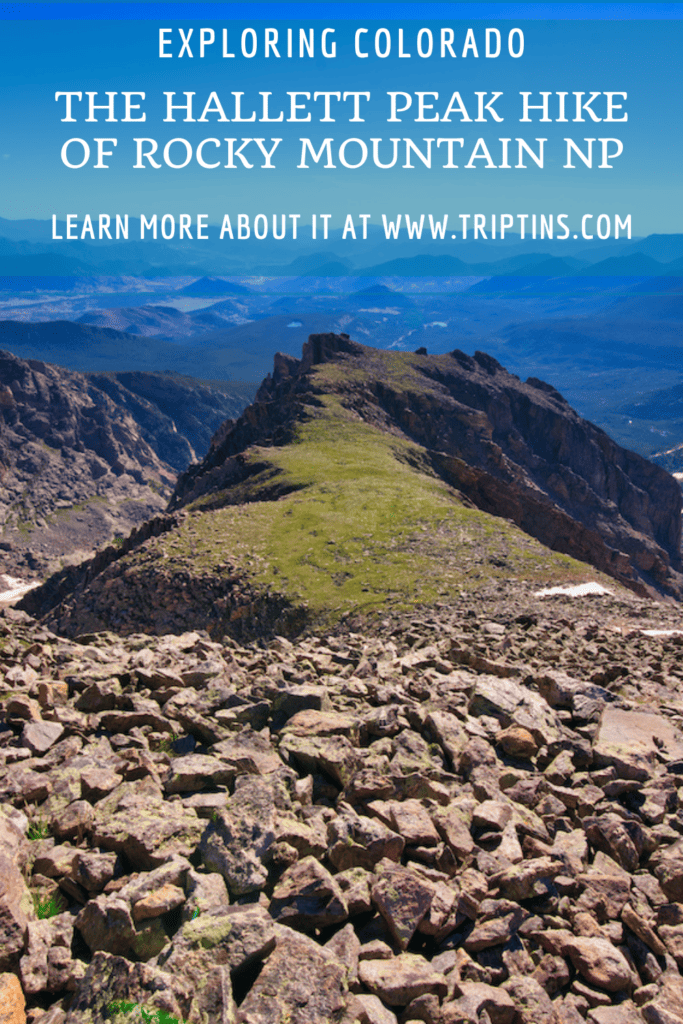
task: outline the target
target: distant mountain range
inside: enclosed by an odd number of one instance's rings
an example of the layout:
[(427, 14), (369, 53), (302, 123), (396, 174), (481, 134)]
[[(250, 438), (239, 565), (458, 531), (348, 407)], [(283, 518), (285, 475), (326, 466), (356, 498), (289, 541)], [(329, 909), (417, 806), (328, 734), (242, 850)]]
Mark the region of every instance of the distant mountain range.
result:
[(523, 241), (517, 236), (489, 241), (435, 240), (431, 238), (387, 240), (379, 226), (370, 224), (367, 241), (344, 239), (340, 230), (331, 231), (326, 245), (307, 237), (303, 229), (296, 241), (220, 241), (217, 237), (182, 241), (140, 240), (139, 221), (130, 218), (130, 239), (124, 242), (68, 240), (64, 222), (57, 223), (57, 232), (64, 240), (52, 240), (52, 222), (0, 219), (0, 277), (62, 277), (98, 274), (164, 276), (184, 274), (215, 276), (234, 274), (315, 275), (319, 276), (454, 275), (484, 276), (505, 273), (553, 275), (568, 274), (626, 275), (677, 274), (683, 271), (683, 235), (653, 235), (635, 239), (607, 240), (601, 245), (588, 241)]
[(248, 321), (243, 309), (230, 300), (226, 300), (209, 310), (201, 310), (188, 315), (172, 306), (158, 306), (126, 307), (111, 309), (89, 311), (81, 315), (76, 322), (95, 326), (111, 328), (130, 334), (155, 337), (170, 338), (179, 336), (186, 337), (222, 328), (232, 324), (240, 324)]
[(246, 258), (242, 261), (218, 259), (192, 258), (187, 254), (181, 259), (163, 251), (163, 246), (147, 252), (145, 259), (120, 258), (100, 260), (85, 252), (80, 258), (59, 252), (12, 252), (13, 244), (0, 237), (0, 290), (16, 289), (16, 278), (78, 277), (96, 275), (136, 275), (154, 277), (207, 274), (262, 274), (290, 276), (311, 273), (321, 277), (368, 276), (469, 276), (478, 277), (494, 275), (535, 276), (634, 276), (679, 275), (683, 272), (683, 257), (665, 264), (640, 252), (616, 256), (586, 265), (570, 258), (554, 257), (545, 252), (474, 263), (446, 253), (424, 253), (391, 259), (371, 265), (354, 265), (338, 259), (299, 258), (283, 264), (273, 264)]
[(622, 408), (649, 393), (681, 384), (681, 321), (683, 317), (683, 276), (586, 276), (581, 272), (555, 277), (512, 274), (522, 259), (515, 255), (505, 260), (505, 274), (489, 277), (401, 277), (383, 276), (264, 278), (179, 277), (146, 285), (139, 279), (101, 277), (73, 278), (73, 288), (5, 294), (0, 331), (0, 346), (26, 359), (44, 359), (79, 371), (108, 372), (168, 371), (215, 380), (257, 383), (267, 372), (277, 350), (294, 356), (310, 333), (343, 332), (378, 348), (413, 351), (420, 347), (436, 354), (459, 348), (470, 353), (483, 347), (521, 377), (536, 376), (550, 381), (587, 417), (607, 430), (620, 443), (648, 456), (683, 445), (683, 417), (676, 415), (663, 420), (627, 415)]

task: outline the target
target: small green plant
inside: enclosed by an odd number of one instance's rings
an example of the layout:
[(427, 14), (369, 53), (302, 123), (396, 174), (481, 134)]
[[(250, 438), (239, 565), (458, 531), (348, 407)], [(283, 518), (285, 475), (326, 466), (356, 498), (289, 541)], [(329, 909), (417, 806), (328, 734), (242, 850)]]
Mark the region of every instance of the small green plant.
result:
[(63, 912), (67, 909), (66, 904), (61, 894), (57, 891), (51, 895), (45, 895), (41, 896), (37, 891), (33, 895), (34, 906), (38, 919), (47, 919), (55, 916)]
[(158, 742), (158, 750), (169, 755), (174, 753), (174, 745), (179, 737), (173, 732), (170, 737), (166, 737)]
[(167, 1011), (161, 1010), (149, 1010), (136, 1003), (123, 1000), (115, 1000), (108, 1005), (107, 1010), (113, 1015), (124, 1014), (128, 1014), (137, 1008), (139, 1008), (142, 1019), (147, 1024), (184, 1024), (179, 1019), (170, 1015)]
[(50, 828), (49, 823), (44, 819), (40, 818), (30, 822), (27, 832), (27, 838), (32, 841), (45, 839), (49, 837), (50, 833)]

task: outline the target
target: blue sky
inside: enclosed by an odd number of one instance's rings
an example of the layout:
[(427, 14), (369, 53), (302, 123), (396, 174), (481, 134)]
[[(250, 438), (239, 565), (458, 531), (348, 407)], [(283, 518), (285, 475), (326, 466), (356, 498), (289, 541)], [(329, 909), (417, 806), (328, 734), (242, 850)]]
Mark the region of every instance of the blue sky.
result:
[[(632, 215), (634, 235), (683, 230), (680, 194), (683, 141), (682, 107), (679, 101), (683, 4), (331, 4), (322, 18), (320, 4), (152, 4), (134, 1), (116, 4), (0, 3), (0, 196), (0, 216), (14, 218), (64, 216), (68, 213), (206, 213), (213, 224), (226, 213), (298, 213), (306, 223), (313, 213), (331, 213), (338, 223), (347, 214), (369, 213), (376, 224), (380, 214), (567, 213), (572, 223), (583, 214)], [(260, 110), (263, 91), (271, 92), (270, 113), (289, 112), (288, 92), (371, 92), (371, 101), (360, 100), (363, 123), (349, 123), (352, 102), (332, 104), (335, 123), (320, 123), (323, 101), (307, 103), (311, 123), (233, 123), (235, 91), (243, 93), (244, 113)], [(117, 123), (86, 123), (86, 102), (74, 103), (75, 123), (63, 123), (65, 101), (54, 102), (55, 91), (97, 92), (101, 104), (106, 92), (145, 92), (145, 124), (122, 124), (123, 105), (116, 109)], [(186, 168), (135, 169), (135, 137), (154, 138), (161, 152), (170, 138), (186, 139), (194, 155)], [(459, 169), (445, 169), (447, 144), (433, 145), (431, 170), (413, 155), (411, 169), (404, 168), (406, 143), (400, 142), (397, 166), (381, 170), (372, 163), (372, 138), (379, 138), (380, 160), (389, 162), (393, 138), (410, 138), (426, 153), (426, 138), (463, 138), (452, 150)], [(210, 114), (206, 123), (165, 122), (165, 91), (194, 92), (195, 118), (215, 90), (230, 121), (221, 124)], [(69, 138), (83, 138), (95, 151), (97, 137), (118, 139), (107, 169), (69, 169), (60, 158), (61, 147)], [(616, 138), (624, 149), (611, 168), (599, 169), (600, 142), (595, 142), (594, 166), (564, 169), (567, 136), (586, 150), (585, 138)], [(625, 92), (626, 123), (574, 122), (575, 92), (599, 92), (593, 108), (604, 117), (606, 92)], [(268, 170), (254, 142), (244, 151), (255, 167), (226, 169), (228, 138), (281, 139)], [(472, 121), (416, 123), (417, 93), (439, 93), (428, 116), (443, 117), (452, 94), (458, 91)], [(316, 147), (331, 136), (334, 168), (299, 168), (302, 138), (310, 138)], [(456, 58), (417, 56), (417, 32), (429, 29), (438, 52), (441, 29), (452, 31)], [(315, 58), (285, 57), (287, 28), (315, 30)], [(541, 91), (550, 92), (550, 123), (520, 123), (523, 91), (539, 104)], [(355, 170), (340, 165), (339, 145), (347, 138), (360, 139), (368, 149), (368, 160)], [(522, 138), (538, 153), (537, 138), (547, 138), (543, 170), (526, 156), (526, 169), (517, 168), (517, 138)], [(503, 93), (493, 107), (504, 120), (476, 123), (477, 93)], [(389, 92), (407, 92), (414, 102), (400, 123), (389, 123)], [(486, 28), (499, 30), (504, 50), (496, 60), (483, 57)], [(515, 59), (506, 53), (507, 34), (516, 26), (524, 33), (524, 55)], [(238, 52), (243, 29), (254, 28), (258, 54), (249, 60)], [(333, 27), (338, 56), (329, 60), (320, 55), (320, 32)], [(263, 57), (265, 28), (277, 30), (280, 59)], [(200, 60), (197, 45), (200, 28), (213, 29), (217, 40)], [(218, 138), (204, 147), (206, 162), (221, 161), (219, 169), (199, 168), (194, 156), (198, 142)], [(172, 58), (159, 58), (159, 28), (170, 28)], [(178, 57), (181, 28), (191, 36), (192, 59)], [(354, 34), (361, 27), (369, 30), (361, 36), (368, 58), (354, 55)], [(348, 164), (362, 159), (362, 145), (350, 142), (345, 151)], [(566, 92), (567, 123), (558, 123), (558, 92)], [(381, 49), (391, 39), (391, 55), (382, 59), (373, 52), (377, 29)], [(494, 163), (472, 156), (482, 137)], [(462, 53), (470, 27), (480, 55)], [(221, 57), (221, 32), (227, 27), (231, 59)], [(180, 163), (185, 144), (175, 143), (169, 158)], [(509, 138), (509, 168), (505, 168), (501, 138)], [(399, 28), (403, 30), (405, 58), (397, 56)], [(81, 151), (76, 143), (69, 151), (73, 163)]]

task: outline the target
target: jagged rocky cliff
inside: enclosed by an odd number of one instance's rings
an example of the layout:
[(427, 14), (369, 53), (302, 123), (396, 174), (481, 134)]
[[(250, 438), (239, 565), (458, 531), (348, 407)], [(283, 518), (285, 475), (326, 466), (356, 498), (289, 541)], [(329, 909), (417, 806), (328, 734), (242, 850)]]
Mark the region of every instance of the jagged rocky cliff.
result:
[[(618, 446), (603, 431), (581, 418), (553, 387), (535, 378), (522, 382), (484, 352), (471, 357), (457, 350), (445, 356), (414, 355), (404, 367), (392, 365), (391, 354), (366, 348), (341, 335), (315, 335), (304, 348), (302, 361), (276, 355), (275, 368), (241, 418), (220, 432), (205, 459), (180, 477), (171, 507), (180, 507), (211, 491), (221, 491), (244, 475), (243, 454), (249, 446), (280, 445), (291, 439), (296, 422), (320, 393), (334, 391), (359, 418), (383, 431), (400, 432), (422, 446), (433, 471), (483, 511), (508, 518), (549, 547), (586, 561), (637, 590), (649, 585), (681, 597), (681, 490), (668, 474), (641, 457)], [(323, 381), (316, 376), (315, 367), (334, 363), (341, 372)]]
[(217, 382), (207, 383), (173, 372), (156, 373), (135, 371), (120, 371), (113, 373), (91, 373), (86, 374), (92, 386), (104, 392), (119, 406), (127, 410), (134, 418), (143, 437), (160, 458), (180, 473), (205, 453), (217, 428), (229, 417), (238, 417), (254, 395), (256, 385)]
[(26, 361), (0, 351), (0, 570), (40, 577), (66, 561), (80, 560), (116, 535), (122, 540), (131, 529), (163, 510), (178, 471), (186, 467), (207, 446), (212, 430), (229, 414), (238, 414), (247, 400), (172, 374), (81, 374), (35, 360)]
[(58, 566), (60, 557), (84, 556), (115, 533), (126, 535), (132, 526), (152, 516), (165, 506), (162, 492), (174, 484), (173, 468), (162, 462), (141, 435), (135, 420), (98, 389), (92, 387), (85, 376), (33, 360), (29, 362), (0, 352), (0, 522), (2, 526), (1, 556), (4, 569), (34, 576)]

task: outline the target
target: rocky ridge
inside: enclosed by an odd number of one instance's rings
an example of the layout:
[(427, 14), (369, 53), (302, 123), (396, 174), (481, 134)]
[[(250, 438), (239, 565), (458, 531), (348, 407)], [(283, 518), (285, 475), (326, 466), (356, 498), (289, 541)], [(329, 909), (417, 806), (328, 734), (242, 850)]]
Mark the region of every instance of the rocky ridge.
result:
[(681, 491), (676, 481), (660, 468), (614, 444), (604, 432), (579, 417), (553, 388), (537, 380), (520, 381), (487, 355), (386, 352), (360, 346), (345, 335), (311, 335), (300, 361), (280, 354), (251, 406), (216, 432), (206, 457), (180, 476), (167, 513), (120, 545), (73, 570), (69, 567), (23, 601), (22, 608), (66, 635), (103, 630), (160, 633), (205, 627), (213, 636), (262, 637), (325, 628), (359, 612), (382, 615), (383, 609), (425, 605), (496, 576), (511, 585), (539, 574), (566, 576), (585, 574), (585, 565), (550, 553), (557, 551), (593, 565), (640, 594), (681, 596)]
[(581, 1024), (682, 1024), (683, 1009), (683, 814), (679, 797), (683, 768), (680, 617), (676, 608), (622, 592), (579, 600), (534, 596), (530, 588), (493, 586), (416, 616), (385, 618), (371, 634), (339, 629), (335, 635), (245, 644), (196, 632), (159, 637), (100, 634), (65, 640), (13, 609), (0, 617), (0, 994), (0, 1012), (14, 1024), (96, 1024), (142, 1020), (210, 1024)]
[(601, 430), (579, 416), (553, 387), (533, 377), (523, 382), (482, 351), (471, 357), (457, 350), (443, 356), (429, 356), (424, 348), (414, 354), (382, 352), (357, 344), (345, 334), (311, 335), (299, 360), (277, 354), (273, 373), (263, 382), (253, 403), (238, 420), (219, 431), (206, 457), (180, 476), (170, 507), (179, 508), (213, 492), (228, 490), (219, 500), (231, 502), (230, 488), (248, 476), (244, 455), (254, 446), (284, 446), (294, 438), (296, 421), (309, 418), (329, 394), (338, 394), (345, 408), (383, 432), (400, 433), (421, 446), (433, 472), (481, 510), (507, 518), (551, 549), (561, 551), (591, 564), (643, 594), (656, 589), (683, 596), (683, 564), (681, 560), (681, 495), (679, 486), (666, 472), (634, 453), (621, 448)]

